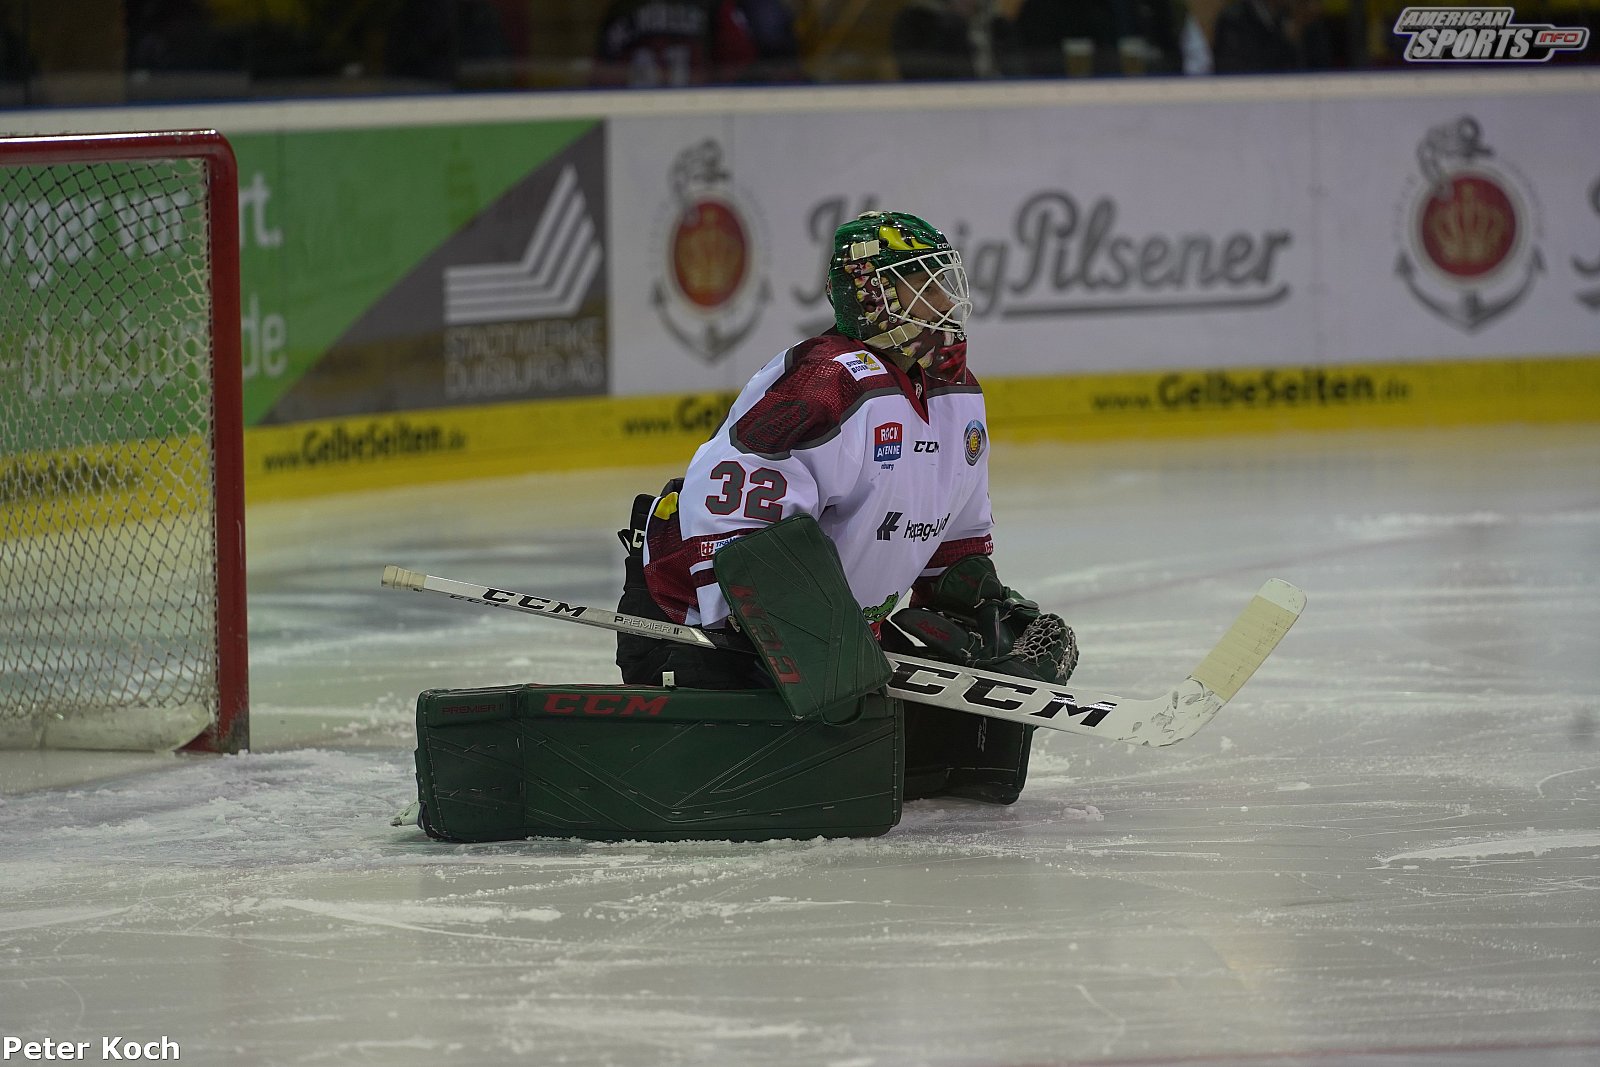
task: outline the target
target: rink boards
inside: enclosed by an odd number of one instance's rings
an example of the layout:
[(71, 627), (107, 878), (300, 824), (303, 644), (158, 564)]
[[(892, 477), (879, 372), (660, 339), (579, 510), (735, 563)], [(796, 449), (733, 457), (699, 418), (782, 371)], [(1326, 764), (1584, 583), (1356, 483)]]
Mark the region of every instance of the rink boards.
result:
[[(1600, 381), (1600, 114), (1593, 107), (1600, 71), (1543, 71), (1353, 75), (1275, 79), (1166, 79), (631, 93), (557, 93), (19, 113), (16, 123), (61, 131), (218, 125), (239, 157), (243, 352), (248, 492), (256, 499), (488, 475), (684, 459), (717, 425), (736, 390), (770, 357), (832, 322), (822, 278), (834, 227), (868, 207), (912, 209), (941, 225), (964, 254), (973, 287), (972, 364), (987, 389), (995, 438), (1069, 440), (1592, 419)], [(52, 245), (23, 231), (60, 205), (0, 204), (11, 248), (36, 272), (51, 270)]]

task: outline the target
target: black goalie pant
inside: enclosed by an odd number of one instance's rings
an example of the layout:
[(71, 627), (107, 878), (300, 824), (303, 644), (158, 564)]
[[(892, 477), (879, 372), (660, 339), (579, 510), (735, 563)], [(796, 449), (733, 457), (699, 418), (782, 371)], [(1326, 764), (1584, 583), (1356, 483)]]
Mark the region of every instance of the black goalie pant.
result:
[(1034, 727), (937, 707), (906, 703), (905, 801), (948, 795), (1003, 805), (1016, 801), (1025, 783)]
[[(772, 688), (771, 681), (758, 657), (716, 649), (708, 649), (618, 632), (616, 661), (625, 684), (662, 686), (664, 675), (670, 674), (674, 685), (702, 689), (741, 689)], [(649, 593), (643, 570), (644, 534), (654, 496), (640, 495), (635, 500), (628, 528), (617, 532), (626, 552), (623, 589), (617, 612), (664, 622), (671, 622)], [(682, 482), (669, 483), (664, 492), (674, 491)]]

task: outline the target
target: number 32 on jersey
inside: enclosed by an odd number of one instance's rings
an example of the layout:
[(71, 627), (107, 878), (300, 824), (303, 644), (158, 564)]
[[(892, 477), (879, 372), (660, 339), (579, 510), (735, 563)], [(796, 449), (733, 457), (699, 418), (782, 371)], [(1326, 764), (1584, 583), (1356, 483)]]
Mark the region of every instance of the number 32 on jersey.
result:
[(787, 480), (781, 472), (767, 467), (761, 467), (748, 473), (739, 462), (728, 460), (715, 465), (709, 474), (712, 479), (721, 481), (721, 491), (706, 498), (706, 509), (713, 514), (725, 516), (739, 513), (750, 519), (769, 523), (776, 522), (783, 517), (782, 499), (788, 489)]

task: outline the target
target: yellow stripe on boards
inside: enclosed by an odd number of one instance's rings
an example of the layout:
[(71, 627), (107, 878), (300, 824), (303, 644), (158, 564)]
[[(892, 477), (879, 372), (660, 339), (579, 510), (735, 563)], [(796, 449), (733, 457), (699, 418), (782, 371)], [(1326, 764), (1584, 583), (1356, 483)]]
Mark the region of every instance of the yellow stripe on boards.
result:
[[(1029, 440), (1083, 441), (1453, 426), (1460, 424), (1600, 421), (1600, 355), (1560, 358), (1307, 366), (1296, 365), (984, 379), (991, 435), (1003, 442)], [(536, 472), (650, 464), (682, 464), (716, 430), (735, 394), (723, 392), (636, 397), (594, 397), (394, 413), (252, 428), (245, 437), (247, 499), (252, 502), (307, 495)]]

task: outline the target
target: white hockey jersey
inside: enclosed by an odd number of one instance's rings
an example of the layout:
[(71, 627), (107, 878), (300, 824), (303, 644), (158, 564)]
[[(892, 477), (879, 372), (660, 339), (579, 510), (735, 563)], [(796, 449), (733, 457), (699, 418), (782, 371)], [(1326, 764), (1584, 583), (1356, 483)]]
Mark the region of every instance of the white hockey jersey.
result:
[(693, 625), (719, 626), (730, 613), (713, 573), (713, 553), (736, 536), (797, 513), (811, 514), (837, 547), (851, 591), (873, 627), (904, 602), (914, 582), (969, 555), (990, 553), (992, 520), (988, 490), (988, 432), (983, 394), (976, 380), (963, 370), (956, 383), (910, 376), (843, 335), (832, 331), (801, 343), (770, 361), (745, 386), (718, 432), (695, 452), (679, 492), (656, 499), (645, 537), (645, 575), (652, 597), (671, 619)]

